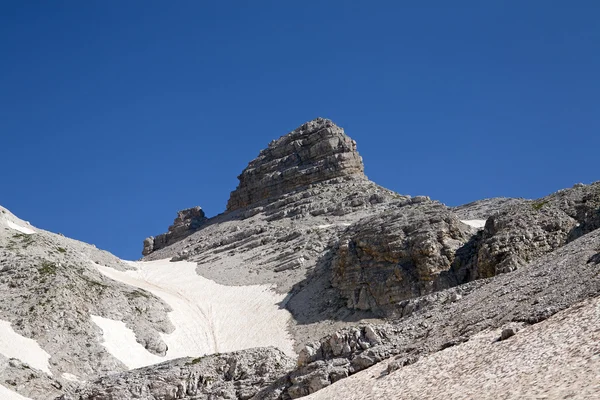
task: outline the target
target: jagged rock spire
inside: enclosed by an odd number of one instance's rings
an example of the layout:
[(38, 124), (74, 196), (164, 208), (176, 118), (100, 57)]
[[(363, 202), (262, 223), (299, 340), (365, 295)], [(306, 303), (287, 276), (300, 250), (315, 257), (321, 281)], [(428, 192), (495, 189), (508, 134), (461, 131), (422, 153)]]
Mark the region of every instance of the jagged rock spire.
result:
[(302, 125), (298, 128), (284, 136), (271, 142), (267, 148), (261, 151), (257, 158), (250, 162), (238, 178), (240, 182), (236, 190), (232, 192), (227, 205), (227, 211), (233, 211), (269, 198), (273, 198), (309, 185), (337, 177), (350, 176), (364, 177), (364, 167), (361, 158), (356, 149), (356, 142), (346, 135), (343, 130), (328, 119), (318, 118)]

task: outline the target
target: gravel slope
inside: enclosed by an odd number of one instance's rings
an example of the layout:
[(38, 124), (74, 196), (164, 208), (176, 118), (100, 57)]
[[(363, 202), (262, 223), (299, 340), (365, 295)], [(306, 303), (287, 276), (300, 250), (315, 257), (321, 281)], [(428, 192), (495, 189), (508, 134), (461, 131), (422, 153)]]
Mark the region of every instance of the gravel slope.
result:
[(382, 363), (336, 383), (307, 397), (307, 399), (347, 400), (356, 399), (557, 399), (600, 399), (600, 296), (577, 304), (540, 323), (531, 326), (502, 341), (497, 341), (501, 334), (500, 330), (485, 331), (471, 338), (468, 342), (433, 354), (387, 375), (386, 370), (387, 363)]

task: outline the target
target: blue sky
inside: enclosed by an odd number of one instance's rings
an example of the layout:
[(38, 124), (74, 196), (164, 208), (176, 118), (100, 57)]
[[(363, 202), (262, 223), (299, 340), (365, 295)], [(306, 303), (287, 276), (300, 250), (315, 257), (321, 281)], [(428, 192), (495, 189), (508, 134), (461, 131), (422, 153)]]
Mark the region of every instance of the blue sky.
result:
[(539, 197), (578, 182), (599, 181), (600, 123), (600, 2), (528, 1), (352, 1), (247, 1), (215, 2), (191, 1), (4, 1), (0, 5), (0, 203), (34, 225), (97, 245), (127, 259), (139, 258), (144, 237), (166, 231), (179, 209), (200, 205), (211, 216), (223, 211), (238, 174), (269, 142), (317, 116), (331, 118), (356, 140), (370, 179), (401, 194), (428, 195), (451, 206), (492, 196)]

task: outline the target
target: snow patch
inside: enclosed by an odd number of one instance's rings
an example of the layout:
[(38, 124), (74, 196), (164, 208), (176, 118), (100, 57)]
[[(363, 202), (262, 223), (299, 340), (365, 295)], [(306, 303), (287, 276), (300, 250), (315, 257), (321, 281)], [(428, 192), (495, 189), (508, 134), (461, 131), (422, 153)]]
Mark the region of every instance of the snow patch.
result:
[(62, 377), (66, 380), (73, 382), (83, 383), (82, 382), (76, 375), (68, 373), (62, 373)]
[(22, 336), (13, 330), (10, 322), (6, 321), (0, 320), (0, 353), (8, 358), (14, 358), (18, 359), (32, 367), (45, 372), (50, 375), (52, 375), (49, 368), (49, 363), (50, 355), (44, 350), (43, 350), (35, 340)]
[(33, 229), (22, 226), (13, 222), (9, 220), (6, 221), (9, 228), (16, 230), (22, 233), (30, 235), (30, 234), (34, 234), (36, 233)]
[(0, 385), (0, 399), (5, 400), (30, 400), (32, 399), (23, 396), (18, 393), (11, 390), (2, 385)]
[(124, 364), (130, 369), (133, 369), (165, 361), (165, 358), (153, 354), (148, 351), (140, 344), (136, 340), (135, 334), (131, 329), (127, 328), (125, 322), (104, 318), (99, 316), (91, 315), (92, 320), (103, 332), (103, 340), (102, 345), (106, 348), (108, 352)]
[(329, 224), (319, 225), (315, 227), (318, 229), (325, 229), (334, 226), (349, 226), (352, 224), (348, 223), (341, 223), (337, 224)]
[(480, 229), (484, 228), (485, 224), (487, 220), (483, 219), (476, 219), (472, 220), (462, 220), (460, 221), (470, 226)]
[[(293, 347), (293, 342), (287, 331), (287, 324), (291, 317), (290, 313), (279, 305), (287, 295), (274, 293), (269, 285), (233, 286), (222, 285), (198, 275), (195, 263), (185, 261), (173, 262), (166, 260), (145, 262), (126, 262), (136, 270), (120, 271), (104, 266), (96, 265), (99, 271), (111, 279), (148, 291), (165, 301), (174, 310), (168, 314), (175, 329), (172, 333), (160, 335), (168, 347), (167, 354), (161, 361), (182, 357), (194, 357), (221, 352), (228, 352), (256, 347), (275, 346), (291, 357), (296, 357)], [(125, 357), (131, 357), (130, 361), (124, 363), (129, 365), (138, 361), (133, 355), (126, 355), (116, 348), (107, 349), (122, 362)], [(113, 329), (115, 336), (124, 335), (123, 326), (107, 325), (107, 330)], [(135, 341), (133, 332), (127, 340), (130, 347)], [(148, 365), (155, 362), (153, 356), (144, 361)]]

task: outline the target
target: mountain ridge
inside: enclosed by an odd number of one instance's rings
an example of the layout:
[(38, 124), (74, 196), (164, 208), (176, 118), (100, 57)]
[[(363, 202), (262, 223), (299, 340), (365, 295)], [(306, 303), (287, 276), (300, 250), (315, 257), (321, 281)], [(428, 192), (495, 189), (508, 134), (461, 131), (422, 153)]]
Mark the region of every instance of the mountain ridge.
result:
[[(355, 142), (331, 121), (320, 117), (271, 142), (239, 175), (240, 185), (231, 193), (226, 212), (208, 219), (200, 207), (180, 211), (166, 233), (145, 239), (142, 260), (129, 263), (87, 244), (35, 228), (0, 208), (0, 321), (4, 333), (25, 343), (30, 340), (49, 356), (45, 364), (0, 349), (0, 387), (34, 399), (112, 399), (115, 392), (123, 399), (188, 398), (290, 399), (309, 395), (367, 368), (389, 361), (389, 374), (449, 348), (458, 348), (486, 330), (516, 333), (548, 319), (600, 295), (597, 268), (600, 245), (600, 183), (577, 185), (535, 200), (503, 198), (486, 199), (452, 208), (428, 197), (401, 195), (368, 180)], [(166, 360), (162, 363), (143, 366), (127, 348), (135, 348), (148, 360)], [(205, 336), (215, 343), (213, 347), (191, 346), (192, 341)], [(197, 353), (179, 358), (186, 346)], [(25, 345), (24, 352), (34, 354), (33, 344)], [(273, 315), (281, 316), (277, 323), (268, 324)]]

